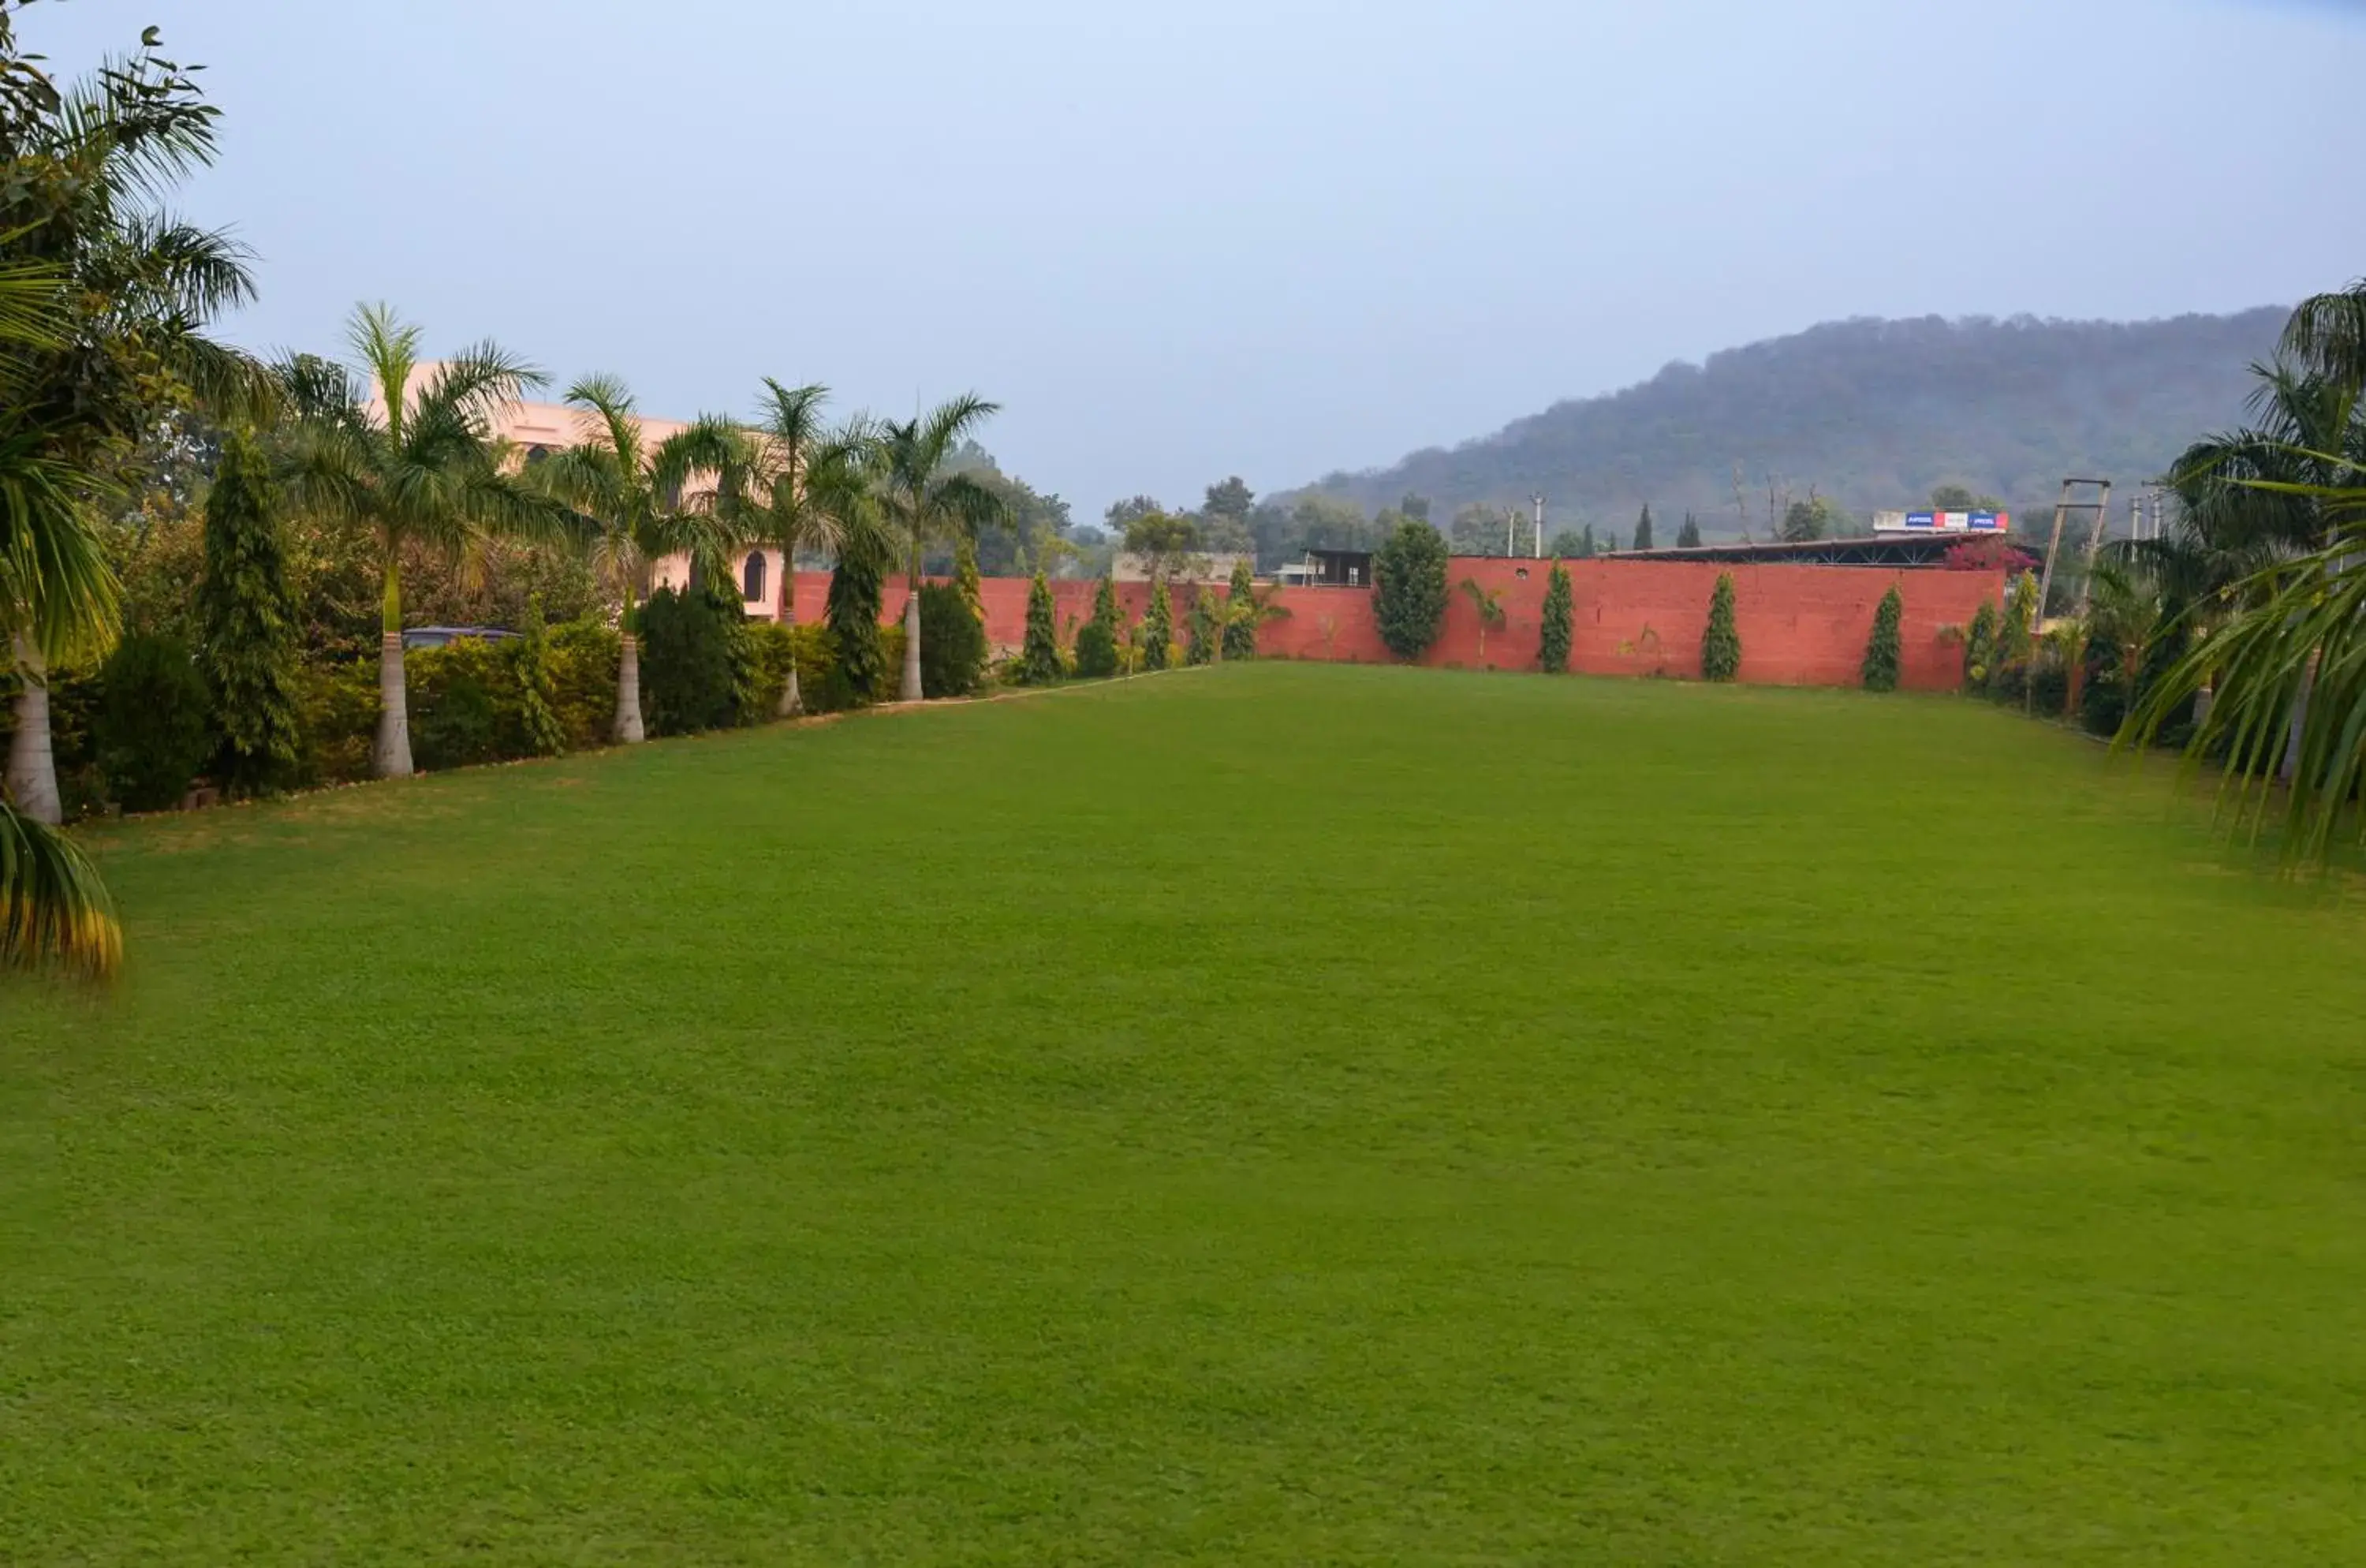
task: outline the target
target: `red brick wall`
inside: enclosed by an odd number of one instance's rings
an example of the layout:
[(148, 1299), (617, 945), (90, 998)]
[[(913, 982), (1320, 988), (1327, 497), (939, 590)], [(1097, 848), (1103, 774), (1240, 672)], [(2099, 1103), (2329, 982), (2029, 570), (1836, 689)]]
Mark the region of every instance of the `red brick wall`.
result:
[[(2003, 573), (1843, 567), (1597, 560), (1566, 562), (1572, 578), (1572, 670), (1589, 673), (1699, 675), (1699, 644), (1719, 571), (1733, 575), (1745, 682), (1854, 685), (1876, 605), (1894, 582), (1903, 597), (1901, 683), (1914, 689), (1954, 689), (1961, 680), (1962, 648), (1944, 632), (1967, 626), (1981, 603), (2001, 601)], [(1442, 634), (1425, 664), (1521, 671), (1537, 667), (1548, 561), (1456, 557), (1449, 568), (1450, 600)], [(1300, 588), (1277, 592), (1288, 616), (1267, 623), (1260, 636), (1261, 652), (1301, 659), (1387, 662), (1391, 658), (1377, 633), (1369, 589)], [(1014, 649), (1023, 640), (1028, 581), (987, 578), (982, 584), (989, 640)], [(1096, 583), (1064, 580), (1051, 584), (1063, 643), (1090, 614)], [(1487, 633), (1482, 659), (1479, 613), (1459, 586), (1466, 578), (1501, 592), (1506, 625)], [(824, 608), (828, 574), (799, 573), (795, 610), (800, 620), (817, 619)], [(1119, 584), (1120, 601), (1132, 620), (1146, 611), (1148, 584)], [(903, 591), (898, 581), (888, 588), (885, 614), (892, 619), (902, 611)], [(1188, 598), (1177, 594), (1178, 638)]]

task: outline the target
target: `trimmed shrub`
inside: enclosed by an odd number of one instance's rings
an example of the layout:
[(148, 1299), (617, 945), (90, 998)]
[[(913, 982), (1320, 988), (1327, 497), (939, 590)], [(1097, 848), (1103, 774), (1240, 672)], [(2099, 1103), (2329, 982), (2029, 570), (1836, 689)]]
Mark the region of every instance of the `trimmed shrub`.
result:
[(636, 624), (640, 640), (640, 694), (644, 717), (650, 733), (662, 736), (695, 733), (732, 726), (739, 714), (738, 676), (743, 660), (735, 660), (735, 630), (744, 626), (745, 616), (736, 592), (727, 595), (705, 586), (692, 592), (659, 589), (638, 608)]
[(559, 754), (567, 749), (567, 737), (557, 713), (555, 685), (549, 656), (549, 639), (538, 596), (530, 598), (521, 640), (505, 646), (517, 694), (518, 740), (524, 754), (545, 756)]
[(411, 744), (417, 766), (430, 773), (489, 762), (515, 752), (502, 745), (502, 729), (523, 730), (515, 676), (507, 650), (479, 638), (464, 638), (441, 648), (415, 649), (405, 655), (405, 672)]
[(1165, 578), (1154, 580), (1148, 609), (1142, 624), (1141, 636), (1143, 668), (1153, 671), (1168, 668), (1173, 646), (1173, 622), (1171, 600)]
[(372, 746), (379, 711), (377, 665), (374, 660), (356, 660), (333, 663), (305, 665), (299, 683), (300, 743), (297, 769), (298, 784), (316, 786), (361, 781), (370, 776)]
[(177, 638), (137, 633), (123, 638), (100, 669), (98, 702), (91, 721), (96, 757), (110, 797), (134, 812), (167, 809), (177, 805), (217, 744), (210, 714), (210, 692), (187, 646)]
[(567, 750), (594, 750), (609, 743), (614, 716), (621, 637), (615, 628), (597, 620), (569, 621), (550, 630), (545, 658), (552, 692), (551, 705)]
[(1031, 582), (1021, 656), (1015, 673), (1020, 682), (1031, 685), (1054, 684), (1065, 673), (1057, 636), (1054, 602), (1046, 579), (1040, 570), (1035, 572)]
[(227, 436), (203, 512), (204, 564), (197, 592), (207, 668), (223, 735), (223, 770), (232, 786), (249, 792), (287, 784), (296, 771), (300, 738), (301, 610), (289, 580), (287, 542), (277, 495), (265, 457), (252, 437), (235, 431)]
[(1742, 649), (1737, 627), (1734, 582), (1729, 573), (1720, 573), (1714, 588), (1707, 624), (1702, 639), (1701, 662), (1703, 677), (1710, 682), (1729, 682), (1737, 678), (1742, 656)]
[(1097, 590), (1093, 613), (1089, 620), (1077, 631), (1076, 641), (1076, 666), (1078, 676), (1099, 679), (1117, 675), (1120, 664), (1120, 636), (1122, 626), (1122, 616), (1111, 579), (1104, 575)]
[(1984, 690), (1993, 671), (1998, 635), (1998, 612), (1995, 604), (1983, 602), (1967, 629), (1965, 647), (1964, 684), (1969, 691)]
[(1862, 684), (1871, 692), (1893, 692), (1900, 680), (1902, 599), (1898, 587), (1893, 583), (1879, 602), (1861, 669)]
[(988, 654), (984, 629), (959, 585), (924, 582), (920, 589), (921, 667), (923, 696), (929, 698), (966, 696), (975, 692), (983, 676)]
[(1249, 559), (1245, 556), (1236, 561), (1228, 584), (1227, 603), (1229, 613), (1222, 634), (1222, 655), (1226, 660), (1251, 660), (1256, 657), (1258, 626), (1261, 618)]
[(1540, 635), (1540, 664), (1549, 673), (1566, 673), (1573, 640), (1573, 609), (1572, 579), (1566, 569), (1556, 560), (1549, 571), (1543, 604)]
[(1441, 628), (1448, 596), (1448, 578), (1449, 553), (1445, 540), (1436, 528), (1424, 521), (1407, 520), (1391, 534), (1375, 555), (1373, 608), (1380, 637), (1391, 652), (1407, 662), (1420, 659), (1435, 643)]

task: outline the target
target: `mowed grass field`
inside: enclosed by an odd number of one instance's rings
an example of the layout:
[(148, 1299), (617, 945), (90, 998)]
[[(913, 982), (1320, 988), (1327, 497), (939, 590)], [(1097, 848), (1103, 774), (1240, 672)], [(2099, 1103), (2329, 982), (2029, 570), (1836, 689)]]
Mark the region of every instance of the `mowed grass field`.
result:
[(2311, 1563), (2366, 1561), (2366, 909), (2224, 853), (2193, 803), (2068, 735), (1960, 701), (1264, 664), (462, 774), (111, 829), (94, 836), (128, 919), (131, 971), (111, 1001), (0, 991), (0, 1561), (27, 1563)]

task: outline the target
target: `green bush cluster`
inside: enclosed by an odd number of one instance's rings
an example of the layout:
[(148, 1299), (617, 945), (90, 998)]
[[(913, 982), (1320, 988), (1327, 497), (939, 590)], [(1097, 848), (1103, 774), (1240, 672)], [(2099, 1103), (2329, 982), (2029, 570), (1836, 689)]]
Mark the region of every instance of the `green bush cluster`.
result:
[[(984, 628), (967, 596), (957, 584), (924, 583), (920, 590), (920, 656), (923, 696), (930, 699), (973, 695), (984, 680), (989, 652)], [(900, 647), (895, 667), (901, 668)]]
[(1105, 679), (1118, 675), (1121, 666), (1121, 639), (1123, 629), (1122, 614), (1111, 579), (1104, 575), (1098, 586), (1092, 615), (1076, 633), (1075, 647), (1076, 673), (1084, 678)]

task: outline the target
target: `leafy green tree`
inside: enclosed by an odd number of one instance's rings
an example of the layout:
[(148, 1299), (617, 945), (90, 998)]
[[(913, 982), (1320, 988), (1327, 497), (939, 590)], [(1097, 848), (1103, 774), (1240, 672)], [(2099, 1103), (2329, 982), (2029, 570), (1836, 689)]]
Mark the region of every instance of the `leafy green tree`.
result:
[(1696, 548), (1702, 546), (1703, 540), (1700, 528), (1693, 513), (1687, 511), (1676, 541), (1678, 548)]
[(1448, 553), (1444, 538), (1428, 524), (1409, 519), (1399, 525), (1375, 554), (1373, 607), (1378, 630), (1385, 646), (1402, 660), (1417, 660), (1434, 645), (1441, 626), (1448, 602)]
[(1894, 692), (1900, 679), (1902, 599), (1898, 587), (1893, 583), (1879, 602), (1861, 669), (1862, 683), (1867, 691)]
[[(582, 416), (580, 438), (530, 470), (540, 489), (577, 509), (578, 526), (597, 570), (621, 592), (621, 646), (614, 740), (624, 745), (644, 739), (635, 585), (651, 562), (668, 556), (687, 555), (697, 575), (718, 582), (729, 579), (735, 529), (710, 495), (693, 497), (684, 489), (694, 474), (720, 475), (745, 468), (740, 434), (728, 422), (706, 416), (653, 446), (646, 442), (633, 398), (620, 379), (594, 375), (568, 389), (565, 400)], [(702, 718), (693, 728), (715, 728)]]
[(1584, 536), (1573, 529), (1560, 529), (1555, 533), (1549, 544), (1549, 552), (1553, 558), (1559, 560), (1582, 558), (1585, 549), (1586, 540)]
[(1991, 691), (2002, 691), (2013, 683), (2026, 684), (2037, 616), (2038, 581), (2034, 572), (2023, 572), (2014, 580), (2007, 599), (1989, 681)]
[(1653, 523), (1650, 504), (1644, 503), (1637, 525), (1632, 548), (1639, 552), (1649, 551), (1654, 548), (1653, 533)]
[(1141, 558), (1149, 576), (1155, 581), (1166, 581), (1183, 570), (1192, 555), (1201, 547), (1199, 525), (1189, 517), (1155, 511), (1132, 517), (1124, 526), (1123, 547), (1126, 551)]
[(1999, 623), (1997, 605), (1984, 601), (1975, 615), (1966, 633), (1964, 674), (1966, 688), (1975, 691), (1985, 690), (1995, 665)]
[(305, 356), (287, 362), (281, 371), (295, 417), (286, 473), (291, 502), (312, 514), (362, 526), (374, 535), (380, 569), (380, 716), (372, 755), (377, 777), (407, 776), (413, 771), (403, 669), (401, 570), (404, 550), (413, 546), (455, 560), (493, 534), (561, 537), (569, 520), (563, 505), (508, 470), (507, 452), (494, 433), (497, 413), (544, 378), (539, 371), (489, 342), (465, 350), (436, 366), (419, 359), (420, 333), (381, 303), (358, 310), (349, 337), (366, 380), (359, 383), (344, 367)]
[(1703, 636), (1701, 662), (1704, 678), (1719, 683), (1737, 679), (1743, 653), (1737, 625), (1734, 581), (1729, 573), (1720, 573), (1714, 589), (1707, 624)]
[(1077, 674), (1089, 678), (1108, 678), (1118, 673), (1120, 641), (1123, 627), (1122, 615), (1111, 578), (1103, 576), (1097, 590), (1093, 612), (1087, 624), (1078, 630), (1076, 646)]
[(997, 405), (970, 394), (945, 402), (924, 417), (882, 424), (875, 446), (873, 490), (883, 519), (907, 550), (906, 644), (899, 701), (922, 700), (920, 605), (918, 592), (923, 563), (931, 545), (975, 536), (986, 528), (1002, 526), (1008, 516), (1001, 496), (974, 476), (952, 465), (955, 449), (999, 409)]
[(1056, 683), (1063, 672), (1057, 637), (1054, 601), (1044, 574), (1039, 569), (1031, 582), (1020, 672), (1022, 682), (1032, 686)]
[(1225, 603), (1228, 611), (1221, 639), (1221, 656), (1227, 660), (1253, 660), (1256, 655), (1258, 623), (1256, 593), (1249, 560), (1244, 558), (1235, 563), (1228, 586)]
[(1245, 530), (1248, 518), (1255, 507), (1255, 494), (1238, 476), (1233, 476), (1219, 484), (1207, 487), (1202, 512), (1211, 518), (1227, 518), (1238, 522)]
[(1149, 605), (1143, 625), (1143, 668), (1153, 671), (1163, 670), (1168, 666), (1174, 629), (1171, 602), (1165, 577), (1155, 577), (1152, 583)]
[(1483, 589), (1475, 580), (1465, 578), (1459, 586), (1461, 592), (1472, 604), (1479, 619), (1478, 656), (1483, 667), (1485, 660), (1486, 634), (1492, 629), (1498, 629), (1506, 624), (1506, 615), (1502, 604), (1502, 589)]
[(1786, 543), (1805, 543), (1817, 541), (1836, 536), (1841, 520), (1836, 506), (1828, 498), (1818, 496), (1791, 502), (1786, 511), (1779, 528), (1779, 537)]
[(1551, 568), (1543, 602), (1540, 637), (1540, 661), (1543, 669), (1549, 673), (1561, 673), (1567, 671), (1573, 643), (1573, 609), (1572, 579), (1564, 567), (1557, 559)]
[(244, 792), (273, 787), (287, 780), (296, 767), (301, 739), (301, 611), (291, 581), (287, 535), (278, 491), (261, 446), (243, 431), (228, 434), (204, 506), (204, 566), (197, 594), (203, 630), (205, 660), (224, 738), (230, 783)]

